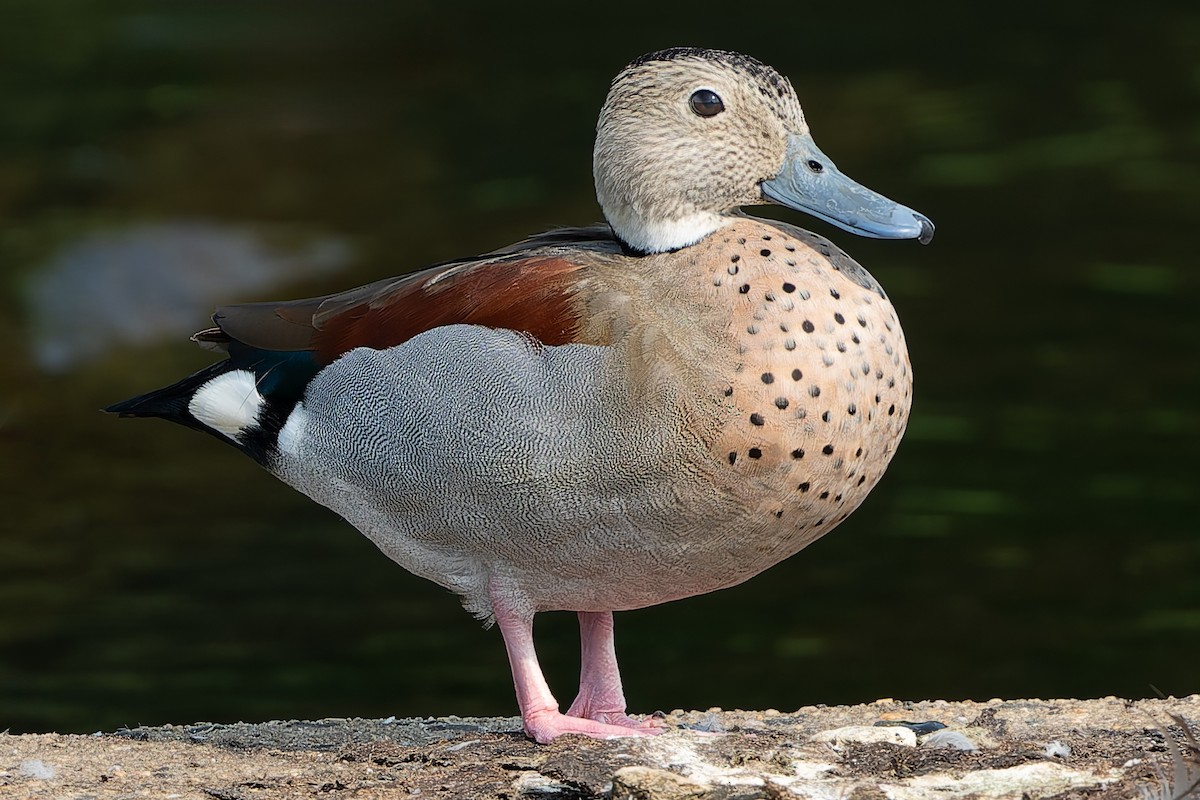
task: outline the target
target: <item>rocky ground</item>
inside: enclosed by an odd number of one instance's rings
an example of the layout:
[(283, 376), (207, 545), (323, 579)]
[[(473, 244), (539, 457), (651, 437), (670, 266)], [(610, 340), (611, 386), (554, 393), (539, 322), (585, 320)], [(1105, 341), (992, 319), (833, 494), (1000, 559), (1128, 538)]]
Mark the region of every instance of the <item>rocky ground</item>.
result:
[(236, 800), (263, 798), (373, 798), (413, 796), (436, 798), (634, 798), (641, 800), (750, 800), (754, 798), (847, 798), (854, 800), (929, 798), (1200, 798), (1200, 750), (1189, 729), (1200, 731), (1200, 695), (1179, 699), (1128, 701), (1118, 699), (911, 703), (886, 700), (854, 707), (810, 707), (793, 713), (728, 711), (674, 712), (664, 717), (668, 732), (652, 738), (597, 741), (565, 736), (544, 747), (522, 737), (517, 719), (335, 720), (222, 725), (212, 724), (142, 728), (92, 735), (0, 735), (0, 798), (198, 798)]

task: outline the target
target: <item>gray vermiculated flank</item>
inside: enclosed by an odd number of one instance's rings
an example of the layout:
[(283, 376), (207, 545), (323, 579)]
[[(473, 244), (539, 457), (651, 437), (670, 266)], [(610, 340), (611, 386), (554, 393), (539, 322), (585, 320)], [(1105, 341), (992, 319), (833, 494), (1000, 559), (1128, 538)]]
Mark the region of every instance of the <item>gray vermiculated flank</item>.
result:
[[(626, 391), (622, 368), (610, 348), (586, 345), (544, 347), (515, 332), (454, 324), (423, 333), (403, 345), (380, 351), (361, 348), (349, 353), (315, 377), (303, 400), (307, 420), (296, 456), (281, 454), (271, 468), (285, 481), (334, 510), (364, 531), (384, 552), (411, 571), (460, 593), (469, 609), (479, 611), (482, 573), (518, 577), (533, 603), (547, 608), (595, 605), (606, 608), (637, 607), (663, 595), (663, 587), (649, 582), (662, 558), (683, 559), (676, 537), (681, 513), (673, 488), (687, 460), (675, 410), (666, 407), (636, 408)], [(646, 572), (646, 588), (633, 581), (597, 581), (592, 563), (611, 564), (625, 550), (638, 553), (629, 569)], [(717, 509), (692, 508), (696, 519)]]

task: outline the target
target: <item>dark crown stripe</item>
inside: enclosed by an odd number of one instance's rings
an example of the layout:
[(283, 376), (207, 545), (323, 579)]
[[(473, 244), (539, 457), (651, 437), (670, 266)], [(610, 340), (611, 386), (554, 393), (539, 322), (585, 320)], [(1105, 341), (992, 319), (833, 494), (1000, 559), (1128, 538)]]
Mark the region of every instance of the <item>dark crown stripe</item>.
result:
[(673, 47), (645, 54), (635, 59), (628, 65), (627, 69), (639, 67), (652, 62), (665, 62), (683, 60), (702, 60), (724, 63), (743, 71), (752, 77), (768, 84), (775, 90), (777, 96), (782, 97), (791, 91), (790, 83), (773, 68), (752, 57), (736, 52), (709, 48), (689, 47)]

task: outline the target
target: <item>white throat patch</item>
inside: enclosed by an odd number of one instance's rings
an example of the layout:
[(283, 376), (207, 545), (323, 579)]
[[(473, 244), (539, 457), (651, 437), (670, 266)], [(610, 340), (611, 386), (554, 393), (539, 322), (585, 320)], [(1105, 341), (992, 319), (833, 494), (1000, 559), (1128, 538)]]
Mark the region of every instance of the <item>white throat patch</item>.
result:
[(653, 253), (673, 251), (696, 243), (708, 235), (734, 221), (731, 217), (711, 212), (698, 212), (678, 219), (668, 220), (646, 220), (633, 213), (625, 212), (610, 220), (615, 232), (630, 246), (642, 252)]

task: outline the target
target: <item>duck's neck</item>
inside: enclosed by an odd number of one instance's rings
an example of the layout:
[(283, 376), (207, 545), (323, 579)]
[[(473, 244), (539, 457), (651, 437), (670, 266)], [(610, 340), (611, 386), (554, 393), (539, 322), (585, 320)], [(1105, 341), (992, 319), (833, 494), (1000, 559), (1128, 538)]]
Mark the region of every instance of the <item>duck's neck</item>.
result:
[(647, 219), (638, 214), (630, 207), (616, 209), (604, 208), (605, 215), (615, 234), (631, 251), (645, 254), (675, 251), (694, 244), (733, 221), (732, 217), (712, 212), (697, 212), (670, 219)]

